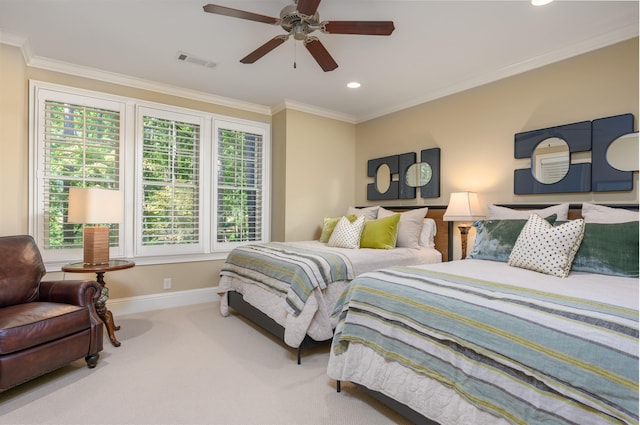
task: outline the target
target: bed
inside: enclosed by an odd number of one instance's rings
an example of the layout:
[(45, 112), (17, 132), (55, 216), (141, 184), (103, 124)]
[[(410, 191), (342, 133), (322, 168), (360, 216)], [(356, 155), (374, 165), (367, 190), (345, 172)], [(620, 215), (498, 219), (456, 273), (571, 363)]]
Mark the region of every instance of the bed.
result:
[[(330, 317), (335, 302), (352, 279), (359, 274), (383, 267), (440, 262), (448, 257), (448, 224), (442, 221), (443, 208), (404, 208), (385, 208), (387, 212), (399, 213), (402, 217), (415, 218), (420, 213), (419, 228), (413, 227), (419, 246), (411, 246), (407, 243), (400, 243), (401, 230), (408, 231), (411, 227), (401, 228), (403, 221), (398, 223), (398, 245), (403, 245), (392, 249), (359, 248), (355, 249), (332, 247), (319, 240), (282, 243), (257, 244), (234, 249), (229, 255), (221, 271), (218, 291), (221, 295), (220, 311), (223, 316), (236, 312), (273, 334), (287, 345), (297, 349), (297, 359), (300, 364), (302, 350), (310, 345), (332, 340), (334, 323)], [(321, 266), (317, 264), (338, 266), (336, 270)], [(293, 263), (294, 271), (287, 269), (291, 265), (283, 263)]]
[[(329, 377), (337, 381), (351, 382), (416, 423), (438, 424), (525, 424), (546, 423), (569, 424), (638, 424), (638, 238), (637, 205), (634, 221), (621, 223), (587, 222), (568, 276), (560, 277), (520, 267), (478, 251), (468, 259), (437, 264), (383, 269), (359, 275), (339, 298), (332, 317), (337, 321), (327, 371)], [(618, 269), (602, 262), (596, 248), (603, 249), (604, 233), (612, 235), (616, 267), (631, 264), (631, 269)], [(553, 226), (569, 225), (562, 219)], [(520, 247), (518, 238), (512, 252)], [(608, 210), (600, 210), (607, 220)]]

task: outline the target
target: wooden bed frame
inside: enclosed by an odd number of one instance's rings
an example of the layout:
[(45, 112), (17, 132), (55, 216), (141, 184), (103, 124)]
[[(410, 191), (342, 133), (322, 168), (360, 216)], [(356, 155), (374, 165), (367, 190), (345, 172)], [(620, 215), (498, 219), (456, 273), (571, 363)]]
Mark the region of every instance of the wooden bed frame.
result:
[[(228, 300), (228, 305), (240, 314), (255, 324), (274, 335), (279, 340), (284, 341), (284, 328), (264, 313), (245, 301), (240, 293), (233, 291), (227, 292)], [(452, 251), (450, 247), (452, 243), (452, 222), (446, 222), (442, 219), (447, 206), (428, 206), (427, 216), (425, 217), (434, 219), (436, 223), (435, 248), (442, 253), (443, 261), (451, 260)], [(331, 339), (323, 341), (317, 341), (307, 335), (297, 349), (297, 363), (301, 365), (301, 354), (303, 349), (322, 343), (330, 343)], [(420, 206), (385, 207), (383, 208), (398, 212), (406, 211), (425, 207), (425, 205)]]
[[(432, 425), (439, 425), (438, 423), (424, 416), (405, 405), (377, 391), (372, 390), (360, 384), (354, 383), (356, 387), (403, 417), (412, 422), (417, 424)], [(538, 204), (499, 204), (497, 205), (520, 210), (539, 209), (549, 207), (556, 204), (546, 204), (542, 205)], [(569, 209), (568, 216), (569, 220), (581, 218), (581, 204), (570, 204)], [(618, 204), (599, 204), (605, 206), (639, 211), (639, 205), (629, 204), (624, 205)], [(450, 221), (447, 235), (449, 243), (448, 246), (451, 247), (452, 238), (451, 225)], [(341, 392), (341, 381), (336, 381), (336, 391)], [(450, 255), (447, 259), (451, 260)]]

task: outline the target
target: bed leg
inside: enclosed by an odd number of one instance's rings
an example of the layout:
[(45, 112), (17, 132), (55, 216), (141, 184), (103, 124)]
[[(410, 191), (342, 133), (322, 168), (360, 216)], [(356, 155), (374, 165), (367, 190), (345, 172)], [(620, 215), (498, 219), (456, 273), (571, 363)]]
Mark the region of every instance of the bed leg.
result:
[(297, 364), (300, 365), (301, 363), (301, 358), (302, 344), (298, 347), (297, 352)]
[(342, 381), (338, 380), (336, 382), (336, 390), (339, 394), (341, 391), (341, 382)]

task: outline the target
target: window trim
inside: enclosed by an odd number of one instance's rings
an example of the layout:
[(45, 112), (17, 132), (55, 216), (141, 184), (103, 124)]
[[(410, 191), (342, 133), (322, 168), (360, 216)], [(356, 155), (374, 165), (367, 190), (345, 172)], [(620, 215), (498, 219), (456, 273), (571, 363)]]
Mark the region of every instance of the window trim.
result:
[[(43, 195), (41, 186), (43, 171), (39, 166), (43, 154), (40, 139), (40, 105), (45, 100), (59, 100), (70, 103), (73, 99), (86, 104), (88, 100), (119, 106), (121, 115), (120, 187), (125, 197), (125, 220), (121, 227), (119, 247), (110, 251), (111, 258), (128, 258), (141, 265), (176, 263), (224, 259), (233, 246), (227, 243), (219, 244), (215, 242), (216, 226), (215, 214), (217, 182), (215, 172), (215, 164), (217, 141), (217, 128), (221, 123), (239, 130), (261, 134), (263, 139), (262, 241), (270, 240), (271, 182), (271, 124), (182, 107), (34, 80), (29, 80), (29, 183), (28, 222), (29, 232), (39, 243), (42, 239), (42, 209), (37, 206)], [(137, 249), (140, 236), (134, 230), (140, 228), (140, 214), (135, 210), (143, 204), (134, 202), (141, 190), (138, 178), (142, 144), (137, 142), (142, 124), (141, 110), (165, 111), (161, 113), (193, 117), (202, 123), (200, 146), (200, 214), (201, 222), (199, 251), (192, 252), (164, 255), (144, 253)], [(54, 254), (49, 250), (43, 250), (42, 254), (48, 271), (57, 271), (63, 264), (83, 258), (81, 249), (64, 249)], [(43, 97), (54, 93), (58, 98)]]

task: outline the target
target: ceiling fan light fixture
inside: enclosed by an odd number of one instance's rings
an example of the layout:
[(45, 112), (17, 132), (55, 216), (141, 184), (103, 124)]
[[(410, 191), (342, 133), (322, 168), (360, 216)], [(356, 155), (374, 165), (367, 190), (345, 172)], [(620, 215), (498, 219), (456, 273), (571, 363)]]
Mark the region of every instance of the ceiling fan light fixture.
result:
[(352, 81), (354, 82), (349, 82), (347, 85), (347, 87), (353, 89), (358, 88), (362, 85), (358, 82)]
[(296, 23), (293, 28), (291, 32), (292, 33), (295, 40), (303, 40), (305, 39), (307, 35), (302, 24), (300, 23)]
[(335, 70), (338, 65), (319, 39), (309, 35), (315, 31), (319, 30), (324, 33), (331, 34), (344, 34), (389, 36), (395, 29), (392, 21), (321, 21), (317, 10), (321, 0), (293, 0), (293, 4), (289, 4), (281, 10), (279, 19), (233, 8), (212, 4), (203, 5), (204, 12), (275, 25), (279, 25), (288, 34), (281, 36), (277, 36), (268, 41), (239, 61), (244, 64), (253, 63), (258, 60), (281, 44), (289, 37), (293, 35), (294, 39), (303, 42), (304, 46), (322, 69), (326, 72)]
[(552, 2), (554, 0), (531, 0), (531, 4), (535, 6), (541, 6), (546, 5)]

